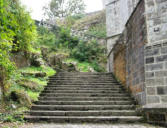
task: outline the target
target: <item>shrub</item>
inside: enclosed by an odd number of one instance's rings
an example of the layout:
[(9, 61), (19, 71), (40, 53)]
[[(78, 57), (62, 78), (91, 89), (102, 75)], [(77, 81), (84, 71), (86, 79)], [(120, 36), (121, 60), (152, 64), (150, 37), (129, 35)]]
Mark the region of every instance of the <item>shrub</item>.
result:
[(35, 40), (36, 34), (36, 28), (33, 21), (30, 16), (20, 5), (20, 4), (18, 0), (9, 0), (11, 1), (5, 0), (0, 0), (0, 86), (2, 89), (3, 94), (4, 94), (6, 86), (9, 85), (8, 82), (15, 69), (15, 65), (10, 60), (11, 51), (29, 51), (33, 41)]
[(71, 56), (79, 60), (80, 61), (84, 61), (91, 62), (95, 60), (98, 60), (98, 56), (99, 58), (100, 54), (103, 54), (104, 48), (100, 48), (102, 47), (94, 40), (90, 41), (92, 42), (86, 42), (80, 41), (78, 45), (72, 50)]
[(47, 28), (43, 26), (39, 26), (37, 30), (38, 30), (38, 41), (39, 45), (42, 45), (50, 47), (54, 47), (55, 46), (56, 38), (55, 34)]
[(59, 33), (59, 38), (56, 43), (56, 44), (60, 49), (60, 47), (64, 47), (70, 49), (71, 50), (78, 45), (79, 41), (80, 40), (76, 37), (71, 36), (70, 33), (70, 29), (66, 28), (66, 29), (62, 27)]

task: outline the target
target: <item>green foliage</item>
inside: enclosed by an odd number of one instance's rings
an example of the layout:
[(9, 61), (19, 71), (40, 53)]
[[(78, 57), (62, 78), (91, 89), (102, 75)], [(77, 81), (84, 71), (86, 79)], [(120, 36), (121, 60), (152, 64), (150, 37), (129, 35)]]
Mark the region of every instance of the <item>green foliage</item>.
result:
[(5, 89), (8, 84), (8, 80), (10, 79), (15, 69), (15, 65), (10, 60), (10, 56), (12, 51), (29, 51), (30, 47), (31, 49), (32, 41), (36, 40), (35, 39), (36, 35), (36, 28), (33, 21), (30, 16), (20, 5), (19, 1), (17, 0), (9, 0), (11, 1), (5, 0), (0, 0), (0, 86), (2, 89), (4, 94)]
[(14, 65), (10, 60), (9, 58), (11, 50), (12, 50), (12, 40), (15, 34), (12, 30), (7, 27), (10, 25), (14, 25), (15, 20), (12, 19), (14, 19), (12, 14), (9, 10), (5, 9), (9, 6), (6, 5), (8, 4), (7, 1), (1, 0), (0, 1), (0, 87), (1, 87), (4, 94), (5, 89), (6, 84), (7, 86), (7, 82), (12, 74), (14, 70)]
[(70, 34), (70, 29), (66, 28), (66, 29), (62, 27), (59, 33), (59, 38), (56, 43), (56, 44), (59, 48), (64, 47), (70, 49), (72, 49), (78, 45), (79, 41), (80, 40), (76, 37), (72, 37)]
[(80, 41), (78, 45), (72, 50), (71, 56), (79, 60), (80, 61), (85, 61), (90, 62), (94, 60), (98, 60), (98, 58), (100, 55), (101, 54), (105, 53), (104, 52), (104, 48), (100, 48), (102, 47), (95, 41), (87, 42)]
[(56, 38), (55, 34), (47, 28), (43, 26), (39, 26), (37, 30), (38, 30), (38, 44), (41, 46), (42, 45), (46, 46), (51, 47), (55, 46)]
[(86, 34), (99, 38), (106, 38), (106, 25), (104, 24), (98, 24), (94, 26), (91, 26)]

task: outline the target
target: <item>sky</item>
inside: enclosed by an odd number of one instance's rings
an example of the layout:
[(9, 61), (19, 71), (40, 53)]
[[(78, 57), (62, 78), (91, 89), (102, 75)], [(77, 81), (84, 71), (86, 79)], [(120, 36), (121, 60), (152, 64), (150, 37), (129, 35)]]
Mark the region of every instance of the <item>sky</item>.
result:
[[(48, 4), (50, 0), (21, 0), (21, 3), (26, 6), (26, 9), (31, 12), (31, 15), (33, 19), (41, 20), (43, 17), (43, 13), (44, 13), (42, 9), (44, 6)], [(100, 10), (103, 8), (102, 1), (103, 0), (84, 0), (84, 1), (86, 5), (86, 12), (91, 12), (95, 11)]]

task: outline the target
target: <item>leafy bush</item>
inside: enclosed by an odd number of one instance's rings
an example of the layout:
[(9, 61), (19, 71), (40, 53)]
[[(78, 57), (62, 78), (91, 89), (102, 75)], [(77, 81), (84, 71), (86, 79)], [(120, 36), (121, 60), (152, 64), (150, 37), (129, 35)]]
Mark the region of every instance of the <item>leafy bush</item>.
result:
[(43, 26), (39, 26), (37, 30), (38, 30), (38, 41), (39, 45), (43, 45), (46, 46), (51, 47), (55, 46), (56, 38), (55, 34), (47, 28)]
[(94, 60), (98, 60), (98, 56), (99, 58), (100, 54), (103, 54), (104, 49), (102, 48), (101, 47), (97, 42), (93, 40), (94, 41), (89, 42), (85, 42), (81, 41), (79, 43), (72, 51), (71, 56), (79, 60), (79, 61), (83, 61), (92, 62)]
[(29, 13), (27, 13), (21, 5), (20, 6), (19, 0), (9, 0), (11, 1), (5, 0), (0, 0), (0, 86), (2, 89), (3, 93), (4, 93), (6, 85), (8, 85), (8, 81), (13, 73), (15, 69), (15, 65), (10, 60), (11, 51), (29, 51), (31, 47), (32, 43), (35, 39), (36, 35), (36, 28), (33, 21), (30, 16)]
[(106, 28), (105, 24), (98, 24), (94, 26), (92, 26), (90, 27), (86, 34), (91, 35), (89, 36), (93, 36), (99, 38), (106, 38)]
[(78, 45), (79, 41), (80, 40), (76, 37), (71, 36), (70, 34), (70, 30), (71, 29), (67, 28), (66, 29), (62, 27), (59, 33), (59, 39), (58, 39), (56, 44), (59, 48), (64, 47), (70, 49), (72, 49)]

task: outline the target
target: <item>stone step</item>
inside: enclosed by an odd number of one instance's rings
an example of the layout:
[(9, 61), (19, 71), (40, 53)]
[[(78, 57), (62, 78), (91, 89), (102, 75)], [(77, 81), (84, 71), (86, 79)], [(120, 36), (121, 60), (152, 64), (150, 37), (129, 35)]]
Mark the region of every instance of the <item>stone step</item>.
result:
[(116, 97), (120, 97), (129, 96), (129, 94), (125, 93), (121, 94), (117, 93), (118, 94), (104, 93), (41, 93), (40, 96), (54, 97), (63, 96), (68, 96), (72, 97), (70, 96), (75, 97), (76, 96), (85, 97), (83, 96), (88, 97), (92, 97), (97, 96), (95, 97), (102, 96)]
[(59, 110), (68, 111), (72, 110), (77, 111), (81, 111), (96, 110), (135, 110), (135, 106), (133, 105), (33, 105), (32, 108), (32, 110), (42, 110), (40, 111), (48, 110), (52, 111)]
[(39, 96), (39, 100), (48, 100), (63, 101), (80, 101), (91, 100), (96, 101), (100, 100), (109, 101), (123, 101), (124, 100), (129, 101), (133, 100), (129, 97), (68, 97), (70, 96), (66, 97), (45, 97), (41, 96), (40, 98)]
[[(77, 81), (82, 82), (100, 82), (103, 80), (100, 79), (48, 79), (51, 81), (60, 81), (65, 82), (72, 81), (79, 82)], [(102, 81), (104, 82), (108, 82), (119, 83), (117, 81), (113, 80), (104, 80)]]
[(128, 105), (135, 104), (135, 101), (87, 101), (89, 100), (85, 101), (43, 101), (45, 100), (41, 101), (43, 100), (36, 102), (36, 104), (41, 105)]
[(114, 90), (109, 88), (105, 89), (97, 89), (99, 88), (95, 89), (87, 88), (89, 89), (70, 89), (66, 90), (62, 89), (58, 90), (59, 89), (55, 90), (44, 90), (43, 93), (113, 93), (111, 94), (115, 93), (113, 94), (117, 93), (121, 93), (119, 94), (123, 93), (127, 93), (125, 91), (121, 90)]
[(81, 72), (83, 73), (60, 73), (57, 75), (54, 76), (113, 76), (112, 73), (85, 73)]
[(49, 81), (48, 84), (53, 84), (51, 83), (58, 84), (65, 84), (69, 85), (76, 84), (82, 85), (85, 84), (96, 85), (94, 84), (100, 85), (98, 84), (103, 85), (121, 85), (119, 83), (115, 82), (93, 82), (81, 81), (75, 82), (77, 81), (63, 81), (65, 82), (61, 81)]
[(48, 80), (103, 80), (103, 81), (107, 80), (112, 81), (116, 81), (116, 80), (110, 77), (106, 78), (108, 77), (49, 77)]
[(45, 90), (87, 90), (92, 89), (90, 90), (97, 89), (102, 90), (106, 89), (114, 91), (121, 91), (124, 89), (120, 88), (116, 88), (102, 87), (70, 87), (72, 88), (68, 87), (45, 87)]
[(73, 116), (75, 117), (69, 116), (25, 116), (25, 119), (31, 122), (38, 122), (42, 121), (56, 123), (132, 123), (139, 122), (143, 119), (141, 117), (135, 116), (83, 116), (79, 117)]
[(115, 88), (123, 88), (123, 86), (117, 85), (113, 86), (115, 85), (90, 85), (92, 84), (88, 85), (63, 85), (65, 84), (61, 85), (55, 85), (51, 84), (45, 87), (75, 87), (73, 88), (78, 87), (83, 87), (81, 88), (89, 87), (87, 88), (91, 87), (89, 88), (95, 87), (93, 88), (99, 87), (104, 88), (102, 87), (106, 88), (104, 87)]
[(100, 111), (30, 111), (29, 114), (35, 116), (137, 116), (137, 115), (136, 111), (132, 110), (118, 110), (120, 111), (116, 110), (102, 110)]

